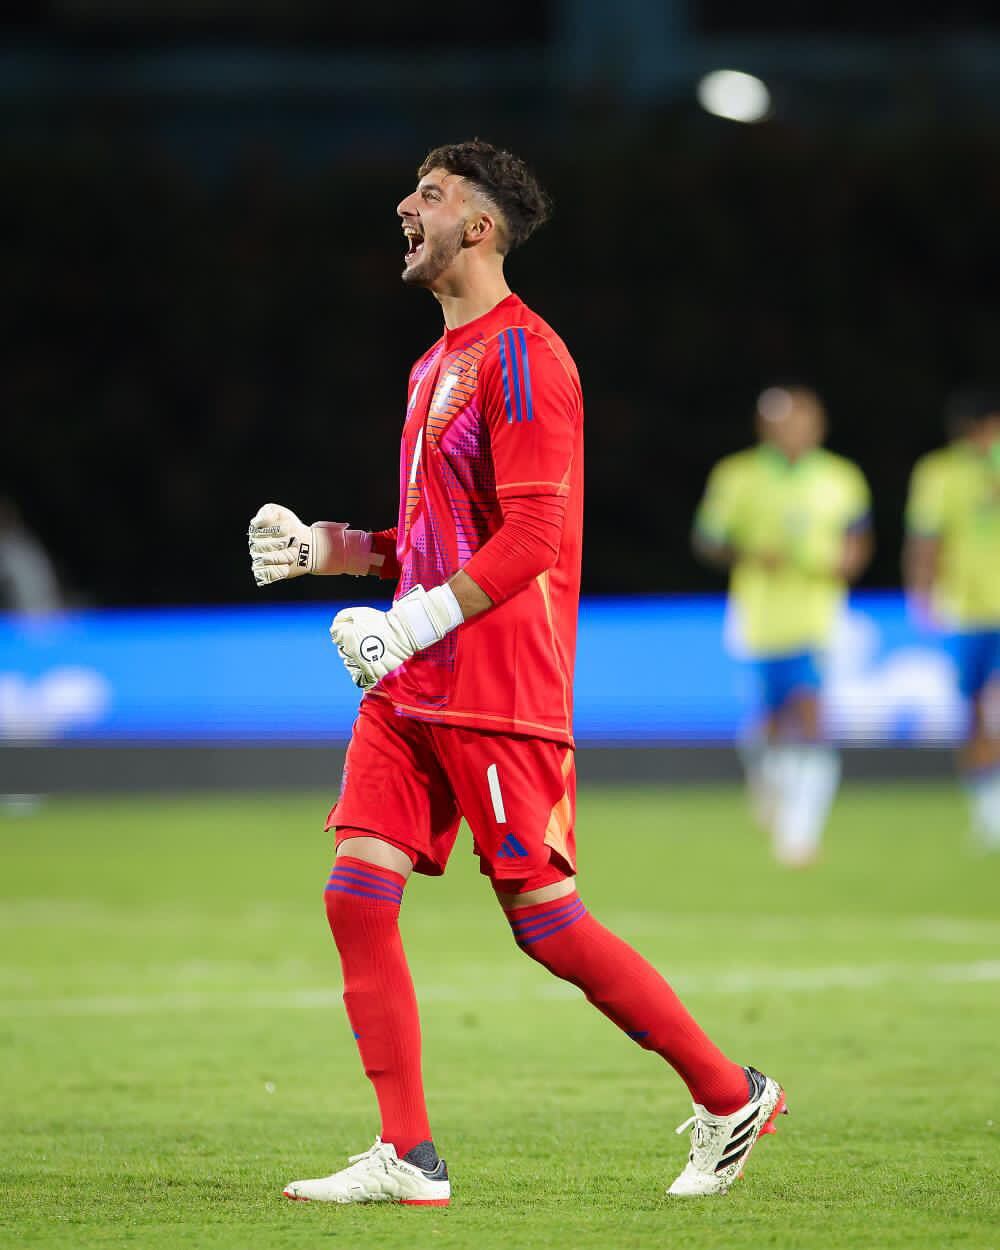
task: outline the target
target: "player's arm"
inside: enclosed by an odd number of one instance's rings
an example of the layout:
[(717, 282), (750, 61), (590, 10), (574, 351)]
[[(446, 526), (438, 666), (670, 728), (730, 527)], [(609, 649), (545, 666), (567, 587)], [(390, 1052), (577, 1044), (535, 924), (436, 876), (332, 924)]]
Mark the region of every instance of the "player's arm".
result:
[(363, 575), (375, 573), (390, 577), (394, 562), (395, 530), (374, 533), (349, 528), (348, 523), (321, 521), (306, 526), (293, 511), (271, 502), (263, 506), (250, 521), (248, 540), (252, 571), (258, 586), (305, 575)]
[(693, 553), (703, 562), (722, 571), (728, 571), (736, 563), (738, 556), (736, 549), (730, 544), (707, 534), (695, 527), (692, 531), (691, 541)]
[(834, 571), (838, 578), (849, 583), (856, 581), (868, 566), (873, 556), (875, 546), (872, 528), (867, 514), (847, 528), (842, 541), (839, 563)]
[(727, 571), (745, 557), (734, 541), (735, 517), (738, 496), (735, 464), (727, 458), (717, 464), (710, 473), (703, 496), (696, 511), (692, 528), (691, 541), (693, 552), (700, 560), (714, 568)]
[(872, 504), (870, 488), (862, 471), (857, 465), (847, 463), (844, 467), (846, 471), (845, 487), (846, 491), (846, 522), (840, 545), (839, 557), (833, 571), (835, 578), (852, 584), (859, 578), (871, 561), (875, 546), (872, 522)]
[(401, 573), (397, 552), (397, 526), (371, 533), (372, 543), (371, 551), (372, 559), (369, 572), (385, 580), (398, 580)]
[(908, 529), (904, 539), (902, 558), (902, 567), (905, 597), (911, 618), (920, 629), (935, 630), (941, 626), (934, 609), (934, 591), (939, 575), (941, 555), (941, 537), (936, 535)]
[(811, 541), (807, 530), (802, 541), (793, 549), (792, 562), (798, 572), (825, 582), (832, 579), (839, 583), (852, 583), (858, 579), (870, 562), (875, 546), (871, 512), (871, 493), (863, 473), (855, 464), (834, 461), (836, 476), (830, 484), (838, 486), (839, 502), (839, 523), (827, 532), (824, 528)]
[(905, 513), (905, 534), (902, 558), (904, 588), (912, 610), (920, 621), (929, 622), (932, 618), (931, 601), (935, 585), (939, 577), (945, 505), (942, 477), (934, 458), (925, 458), (917, 463), (911, 476)]
[(439, 640), (473, 616), (516, 595), (556, 562), (559, 552), (577, 431), (582, 409), (578, 386), (545, 340), (528, 331), (506, 331), (480, 368), (480, 400), (490, 437), (496, 489), (503, 520), (491, 537), (447, 583), (429, 590), (419, 586), (398, 600), (386, 614), (367, 608), (352, 608), (337, 614), (330, 632), (355, 683), (367, 689), (419, 650)]
[(448, 585), (455, 597), (463, 616), (463, 621), (468, 620), (493, 606), (493, 601), (463, 568), (461, 569), (448, 580)]
[(937, 579), (940, 559), (941, 539), (937, 536), (908, 532), (904, 541), (902, 565), (904, 584), (907, 594), (914, 598), (926, 601), (930, 599)]

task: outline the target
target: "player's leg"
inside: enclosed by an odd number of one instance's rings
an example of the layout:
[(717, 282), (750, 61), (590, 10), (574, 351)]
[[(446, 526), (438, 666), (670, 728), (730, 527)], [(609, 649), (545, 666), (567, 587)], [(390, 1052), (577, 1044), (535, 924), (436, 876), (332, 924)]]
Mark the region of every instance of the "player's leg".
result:
[(444, 1205), (450, 1197), (447, 1171), (434, 1146), (425, 1102), (421, 1065), (421, 1038), (417, 1002), (397, 919), (410, 871), (442, 872), (457, 830), (457, 813), (427, 745), (425, 726), (392, 716), (375, 700), (363, 704), (349, 749), (343, 790), (326, 826), (336, 828), (337, 854), (324, 894), (328, 920), (341, 959), (346, 1012), (367, 1075), (374, 1086), (381, 1118), (381, 1132), (374, 1146), (345, 1169), (327, 1177), (291, 1183), (284, 1192), (292, 1199), (346, 1202), (393, 1200), (416, 1205)]
[(785, 1111), (784, 1094), (775, 1080), (729, 1059), (702, 1030), (661, 974), (628, 944), (591, 916), (575, 891), (575, 881), (535, 888), (530, 877), (516, 895), (498, 887), (498, 895), (519, 947), (555, 975), (581, 988), (588, 1000), (638, 1045), (659, 1055), (676, 1070), (691, 1092), (694, 1114), (680, 1129), (694, 1126), (689, 1160), (668, 1191), (675, 1196), (704, 1196), (724, 1193), (741, 1172), (760, 1133), (773, 1131), (775, 1117)]
[(756, 690), (757, 720), (748, 737), (737, 746), (744, 768), (751, 810), (757, 824), (773, 838), (781, 800), (784, 776), (782, 744), (783, 713), (788, 696), (789, 656), (764, 656), (752, 661), (752, 671)]
[[(579, 987), (593, 1004), (633, 1041), (663, 1057), (679, 1074), (695, 1101), (717, 1114), (729, 1114), (748, 1102), (748, 1082), (744, 1067), (730, 1060), (705, 1034), (662, 975), (633, 948), (592, 916), (578, 894), (574, 878), (538, 888), (536, 874), (518, 882), (493, 882), (518, 946), (553, 974)], [(504, 886), (524, 886), (514, 894)]]
[(969, 802), (973, 835), (983, 849), (1000, 850), (1000, 630), (963, 634), (952, 652), (957, 661), (959, 688), (969, 707), (969, 727), (966, 740), (959, 752), (959, 765)]
[(391, 1143), (401, 1156), (431, 1137), (422, 1083), (420, 1029), (416, 998), (397, 922), (405, 885), (412, 869), (412, 858), (397, 848), (349, 826), (337, 826), (337, 856), (324, 893), (327, 918), (341, 959), (344, 1005), (366, 1074), (374, 1087), (380, 1111), (382, 1140)]
[(778, 794), (776, 782), (772, 767), (773, 759), (772, 749), (777, 733), (777, 714), (767, 709), (736, 746), (743, 767), (751, 813), (756, 824), (770, 834), (773, 830)]
[[(572, 751), (552, 742), (448, 730), (453, 742), (447, 754), (449, 774), (463, 812), (472, 829), (483, 872), (489, 875), (519, 947), (553, 974), (579, 987), (593, 1004), (631, 1039), (673, 1065), (690, 1090), (706, 1141), (712, 1140), (714, 1165), (726, 1160), (722, 1168), (689, 1192), (722, 1192), (730, 1183), (757, 1136), (777, 1111), (782, 1092), (776, 1084), (730, 1060), (705, 1034), (658, 971), (624, 941), (592, 917), (575, 890), (575, 777)], [(730, 1157), (718, 1150), (738, 1136)], [(747, 1122), (739, 1135), (731, 1132), (743, 1121)]]
[(774, 853), (779, 862), (796, 867), (808, 865), (816, 858), (840, 779), (840, 760), (835, 748), (825, 738), (822, 722), (820, 670), (815, 657), (808, 653), (782, 658), (774, 696), (777, 702), (775, 736), (769, 751), (768, 769), (775, 790), (775, 804), (772, 828)]

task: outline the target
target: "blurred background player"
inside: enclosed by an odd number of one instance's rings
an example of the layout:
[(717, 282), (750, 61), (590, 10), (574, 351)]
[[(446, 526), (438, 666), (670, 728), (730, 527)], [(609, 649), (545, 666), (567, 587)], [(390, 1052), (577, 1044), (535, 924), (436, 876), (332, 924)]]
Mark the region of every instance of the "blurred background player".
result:
[[(26, 618), (43, 618), (59, 612), (65, 605), (54, 564), (38, 537), (27, 528), (18, 505), (12, 497), (0, 493), (0, 612)], [(36, 810), (41, 801), (41, 795), (26, 793), (8, 793), (5, 786), (0, 791), (0, 807), (10, 814), (25, 814)]]
[(696, 515), (693, 538), (695, 550), (707, 562), (730, 571), (730, 598), (741, 640), (754, 662), (763, 702), (763, 717), (756, 736), (743, 748), (754, 811), (772, 835), (774, 854), (783, 863), (799, 867), (814, 860), (839, 781), (839, 759), (824, 737), (820, 702), (822, 661), (847, 584), (859, 576), (872, 555), (869, 490), (861, 471), (851, 462), (824, 449), (826, 415), (818, 395), (807, 387), (770, 387), (759, 396), (756, 413), (758, 445), (725, 458), (714, 467)]
[(583, 501), (583, 401), (577, 369), (561, 338), (509, 290), (504, 257), (547, 218), (548, 200), (520, 159), (479, 140), (433, 150), (419, 169), (417, 187), (397, 207), (406, 242), (403, 281), (434, 293), (444, 316), (444, 333), (412, 369), (402, 438), (398, 526), (374, 535), (329, 522), (308, 528), (286, 509), (268, 504), (251, 521), (250, 548), (259, 585), (304, 573), (371, 573), (398, 580), (393, 606), (386, 612), (359, 605), (337, 613), (330, 631), (353, 681), (365, 691), (349, 745), (342, 791), (326, 826), (336, 830), (337, 857), (326, 891), (327, 916), (342, 962), (345, 1006), (383, 1118), (377, 1141), (339, 1173), (290, 1183), (284, 1194), (298, 1200), (446, 1205), (451, 1185), (432, 1138), (422, 1085), (419, 1013), (397, 919), (410, 872), (438, 875), (444, 871), (463, 817), (518, 946), (552, 973), (574, 984), (631, 1039), (675, 1066), (694, 1100), (690, 1157), (668, 1192), (678, 1197), (725, 1193), (755, 1142), (785, 1106), (777, 1082), (731, 1060), (706, 1036), (656, 969), (588, 913), (576, 892), (575, 785), (572, 694), (581, 561)]
[(956, 394), (949, 406), (948, 425), (950, 444), (921, 458), (913, 469), (905, 517), (904, 580), (916, 618), (948, 632), (960, 693), (969, 709), (965, 741), (959, 751), (959, 765), (970, 799), (973, 831), (983, 846), (1000, 851), (1000, 663), (1000, 389), (973, 389)]
[(26, 526), (19, 507), (12, 497), (0, 493), (0, 611), (26, 616), (40, 617), (56, 613), (65, 606), (54, 565), (42, 543)]

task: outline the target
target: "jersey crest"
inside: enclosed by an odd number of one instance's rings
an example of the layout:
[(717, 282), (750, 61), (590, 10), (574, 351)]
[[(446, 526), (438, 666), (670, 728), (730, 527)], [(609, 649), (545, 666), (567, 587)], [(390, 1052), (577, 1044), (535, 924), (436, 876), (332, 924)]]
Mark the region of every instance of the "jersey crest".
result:
[(486, 347), (485, 340), (481, 339), (463, 349), (449, 364), (438, 380), (429, 406), (426, 427), (427, 440), (432, 444), (438, 444), (445, 429), (454, 417), (469, 405), (475, 395), (478, 382), (479, 366)]

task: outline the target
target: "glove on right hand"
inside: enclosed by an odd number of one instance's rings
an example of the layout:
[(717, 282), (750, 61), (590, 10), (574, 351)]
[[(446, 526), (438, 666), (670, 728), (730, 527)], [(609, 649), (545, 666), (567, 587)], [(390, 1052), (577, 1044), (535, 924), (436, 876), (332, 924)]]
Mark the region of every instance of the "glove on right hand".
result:
[(305, 525), (294, 512), (280, 505), (270, 503), (263, 506), (251, 520), (248, 535), (252, 571), (257, 585), (261, 586), (307, 574), (328, 575), (349, 574), (361, 577), (369, 572), (373, 561), (371, 553), (372, 537), (368, 532), (349, 529), (347, 523), (318, 521), (311, 526)]

